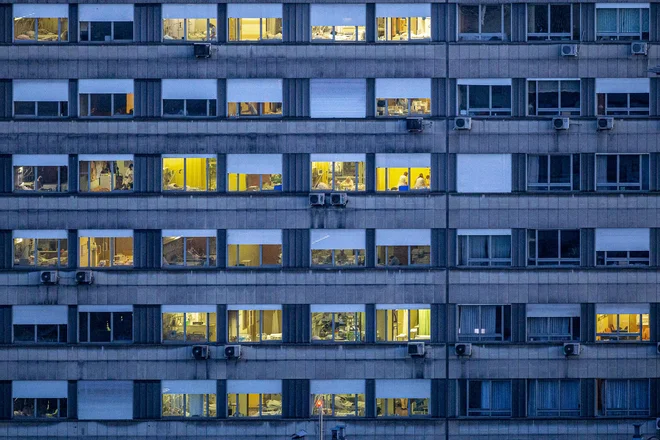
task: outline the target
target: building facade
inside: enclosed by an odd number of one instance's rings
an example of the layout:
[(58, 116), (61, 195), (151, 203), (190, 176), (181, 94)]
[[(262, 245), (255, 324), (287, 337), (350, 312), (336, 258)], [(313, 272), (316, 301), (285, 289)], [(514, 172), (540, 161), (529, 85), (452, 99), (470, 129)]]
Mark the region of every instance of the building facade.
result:
[(129, 3), (122, 4), (29, 2), (0, 4), (0, 438), (287, 438), (302, 430), (318, 438), (318, 411), (325, 413), (324, 435), (357, 439), (629, 439), (637, 422), (645, 434), (654, 434), (660, 414), (660, 295), (658, 291), (660, 158), (660, 79), (652, 71), (660, 62), (660, 3), (530, 2), (465, 1), (423, 3)]

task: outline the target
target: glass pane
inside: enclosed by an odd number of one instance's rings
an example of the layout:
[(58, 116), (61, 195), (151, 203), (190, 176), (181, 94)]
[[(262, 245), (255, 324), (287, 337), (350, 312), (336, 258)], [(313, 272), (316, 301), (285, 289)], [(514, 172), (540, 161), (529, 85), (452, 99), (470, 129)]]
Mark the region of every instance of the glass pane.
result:
[(479, 21), (480, 23), (479, 6), (477, 5), (459, 5), (459, 33), (475, 33), (475, 34), (479, 32)]
[(163, 327), (163, 341), (184, 341), (184, 313), (162, 313)]
[(163, 99), (163, 114), (167, 116), (185, 116), (184, 103), (184, 99)]
[(571, 183), (571, 156), (556, 156), (552, 155), (554, 156), (550, 156), (550, 183)]
[(90, 331), (90, 342), (110, 342), (111, 338), (111, 314), (108, 312), (96, 312), (92, 313), (89, 313)]
[(132, 322), (133, 316), (132, 312), (113, 312), (113, 341), (133, 341), (132, 326)]
[(411, 246), (410, 249), (411, 265), (430, 265), (430, 246)]
[(282, 259), (282, 245), (262, 245), (262, 265), (267, 266), (277, 266), (281, 265)]
[(42, 191), (58, 191), (58, 178), (60, 178), (59, 173), (60, 169), (65, 169), (65, 167), (49, 166), (41, 166), (36, 168), (37, 170), (37, 180), (35, 184), (35, 189)]
[(35, 253), (36, 239), (22, 238), (14, 238), (14, 266), (35, 266)]
[(207, 248), (208, 237), (189, 237), (184, 240), (186, 240), (186, 266), (207, 266), (208, 249)]
[(312, 322), (311, 326), (312, 336), (312, 341), (331, 341), (333, 338), (333, 327), (332, 329), (333, 313), (312, 312)]
[(36, 114), (35, 107), (36, 109), (36, 102), (14, 101), (14, 116), (35, 116)]
[(314, 249), (311, 252), (312, 266), (328, 266), (332, 265), (332, 250)]
[[(37, 33), (39, 42), (58, 42), (60, 35), (62, 36), (62, 41), (66, 41), (68, 33), (66, 23), (69, 22), (65, 19), (51, 18), (38, 18), (38, 29)], [(60, 22), (61, 19), (63, 25), (61, 29), (58, 29)]]
[(133, 41), (133, 22), (114, 22), (114, 41)]
[(490, 108), (490, 87), (481, 85), (473, 85), (469, 87), (469, 107), (479, 109)]
[(239, 29), (239, 41), (258, 41), (260, 38), (260, 23), (261, 19), (257, 18), (241, 18), (237, 20)]
[(134, 238), (130, 237), (120, 238), (114, 238), (114, 254), (112, 264), (112, 266), (133, 266), (133, 239)]
[(492, 86), (492, 109), (511, 109), (511, 86)]
[(619, 183), (638, 183), (641, 181), (640, 170), (640, 160), (638, 155), (619, 155)]
[(558, 231), (554, 230), (547, 231), (539, 230), (538, 233), (538, 258), (558, 258), (559, 254)]
[(37, 325), (37, 342), (50, 343), (54, 343), (59, 342), (58, 331), (58, 325)]
[(37, 417), (46, 417), (50, 418), (54, 417), (58, 417), (59, 408), (58, 405), (58, 398), (37, 398)]
[(282, 310), (264, 310), (262, 313), (262, 341), (282, 341)]
[[(196, 19), (187, 19), (187, 40), (192, 41), (202, 41), (207, 40), (207, 31), (208, 19), (202, 18), (198, 18)], [(214, 35), (215, 33), (215, 25), (214, 27)]]
[(538, 105), (539, 109), (555, 109), (559, 107), (559, 81), (538, 81)]
[(133, 94), (113, 94), (114, 105), (113, 106), (113, 115), (118, 116), (127, 116), (133, 114), (134, 101), (133, 100)]
[(112, 101), (112, 94), (89, 94), (90, 106), (90, 116), (104, 117), (113, 116)]
[(204, 342), (208, 341), (207, 334), (208, 329), (207, 326), (208, 324), (207, 313), (203, 312), (198, 313), (185, 313), (186, 321), (186, 342)]
[(410, 39), (415, 40), (430, 39), (431, 35), (430, 28), (430, 17), (410, 17)]
[(37, 239), (37, 262), (38, 266), (47, 267), (57, 267), (59, 264), (59, 253), (58, 249), (59, 239)]
[(580, 258), (579, 249), (579, 237), (580, 233), (579, 230), (561, 230), (561, 259), (570, 258)]
[(260, 266), (260, 245), (252, 245), (242, 244), (237, 246), (238, 248), (238, 259), (234, 265), (244, 267), (255, 267)]
[(269, 40), (282, 40), (282, 18), (262, 18), (262, 39)]
[(175, 265), (182, 266), (184, 263), (184, 245), (185, 237), (163, 237), (163, 266), (171, 265)]
[(14, 41), (36, 41), (36, 35), (35, 31), (36, 25), (36, 19), (32, 18), (14, 18)]
[(561, 81), (561, 107), (565, 109), (578, 108), (580, 107), (580, 81)]
[(90, 22), (91, 30), (91, 41), (97, 41), (95, 42), (104, 41), (111, 41), (112, 37), (112, 22)]
[(163, 158), (163, 190), (182, 190), (185, 188), (184, 175), (185, 158)]
[(204, 158), (185, 158), (185, 189), (188, 191), (206, 191), (208, 179), (207, 174), (208, 159)]
[(498, 34), (502, 32), (502, 6), (498, 5), (483, 5), (482, 33)]
[(430, 341), (431, 327), (431, 322), (430, 309), (420, 309), (416, 310), (410, 310), (410, 340), (426, 341)]
[(188, 99), (186, 102), (187, 115), (191, 117), (203, 117), (208, 116), (208, 112), (207, 108), (208, 100), (202, 99)]
[(163, 19), (163, 40), (184, 40), (184, 19)]
[(56, 117), (60, 116), (60, 102), (46, 102), (42, 101), (37, 103), (37, 115), (41, 117)]
[(547, 5), (528, 5), (528, 32), (533, 33), (548, 33), (549, 28), (548, 19), (548, 9)]
[(550, 32), (553, 33), (564, 33), (571, 34), (571, 5), (550, 5), (550, 19), (551, 17)]
[(597, 26), (597, 33), (616, 33), (617, 27), (617, 9), (613, 8), (596, 8)]
[(13, 325), (14, 337), (14, 342), (35, 342), (35, 325)]
[(35, 398), (14, 398), (13, 411), (13, 418), (34, 417), (35, 415)]

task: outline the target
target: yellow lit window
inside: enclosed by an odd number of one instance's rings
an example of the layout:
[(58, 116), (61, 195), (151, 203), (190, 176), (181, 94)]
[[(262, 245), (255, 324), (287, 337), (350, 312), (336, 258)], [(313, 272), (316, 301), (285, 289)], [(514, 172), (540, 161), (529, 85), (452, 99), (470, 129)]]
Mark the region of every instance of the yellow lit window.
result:
[(418, 309), (388, 310), (377, 309), (376, 317), (377, 341), (388, 342), (430, 341), (430, 328), (431, 324), (430, 309)]
[(281, 394), (228, 394), (228, 417), (257, 417), (280, 416), (282, 413), (282, 398)]
[(210, 18), (190, 18), (186, 19), (163, 19), (163, 41), (213, 41), (217, 39), (217, 20)]
[(282, 244), (266, 244), (262, 245), (256, 244), (229, 244), (227, 248), (228, 264), (229, 267), (253, 267), (276, 266), (280, 266), (282, 257)]
[(282, 41), (282, 18), (229, 18), (229, 41)]
[(430, 189), (430, 167), (408, 168), (379, 168), (376, 169), (376, 185), (377, 191), (398, 191), (421, 190), (426, 190)]
[(163, 313), (162, 318), (163, 331), (162, 336), (164, 342), (187, 342), (191, 343), (212, 342), (216, 342), (216, 313), (196, 312), (189, 312), (185, 313)]
[(15, 267), (27, 267), (31, 266), (42, 267), (65, 267), (68, 263), (68, 243), (67, 239), (47, 238), (14, 238), (13, 242), (14, 264)]
[(597, 314), (596, 321), (597, 341), (650, 341), (649, 314), (644, 313), (638, 314)]
[(356, 191), (365, 191), (365, 166), (364, 162), (312, 162), (312, 189), (317, 190)]
[(14, 42), (68, 42), (68, 18), (30, 18), (18, 17), (14, 19)]
[(179, 157), (164, 157), (162, 174), (163, 178), (163, 191), (217, 191), (217, 161), (215, 158)]
[(79, 267), (84, 268), (86, 267), (95, 268), (126, 267), (133, 266), (133, 237), (80, 237), (79, 242)]
[(430, 17), (377, 17), (377, 23), (378, 41), (398, 41), (421, 40), (426, 40), (430, 39)]
[(322, 407), (324, 415), (338, 417), (352, 417), (365, 415), (365, 394), (313, 394), (312, 396), (313, 408), (312, 406), (313, 415), (318, 415), (321, 409), (316, 404), (320, 399), (323, 403)]
[(312, 332), (312, 341), (317, 342), (363, 342), (365, 339), (365, 312), (338, 312), (334, 313), (328, 312), (312, 312), (311, 322)]
[(236, 343), (252, 343), (257, 342), (282, 341), (282, 314), (281, 310), (230, 310), (228, 313), (228, 321), (229, 341)]
[(162, 394), (162, 417), (217, 417), (216, 407), (216, 394), (166, 394)]
[(120, 160), (114, 161), (101, 160), (97, 161), (81, 161), (79, 164), (79, 192), (102, 192), (129, 191), (133, 190), (134, 176), (134, 165), (132, 160)]

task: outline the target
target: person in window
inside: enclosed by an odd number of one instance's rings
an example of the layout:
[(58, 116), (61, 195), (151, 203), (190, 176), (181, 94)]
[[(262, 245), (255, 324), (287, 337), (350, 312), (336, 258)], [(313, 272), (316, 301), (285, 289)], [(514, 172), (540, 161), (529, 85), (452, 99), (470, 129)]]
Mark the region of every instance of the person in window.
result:
[(316, 185), (316, 189), (330, 189), (329, 185), (322, 181), (321, 181)]
[(426, 175), (425, 179), (425, 183), (427, 188), (430, 188), (430, 175)]
[(127, 168), (124, 174), (124, 184), (127, 190), (128, 189), (132, 189), (133, 187), (134, 175), (134, 166), (131, 162)]
[(342, 249), (336, 256), (336, 264), (339, 265), (346, 265), (348, 262), (348, 256), (346, 255), (344, 250)]
[(426, 187), (426, 182), (422, 173), (421, 172), (416, 180), (414, 187), (414, 189), (425, 189)]
[(216, 38), (216, 26), (212, 24), (210, 24), (209, 31), (209, 39), (211, 40), (215, 40)]
[(395, 255), (391, 255), (388, 264), (390, 266), (398, 266), (400, 265), (400, 261)]
[(354, 180), (350, 177), (346, 177), (343, 181), (338, 184), (338, 188), (345, 190), (355, 190), (355, 185)]
[(399, 178), (398, 186), (400, 187), (403, 186), (408, 186), (408, 173), (407, 171), (403, 173)]
[(38, 177), (35, 183), (35, 190), (42, 190), (43, 188), (43, 176), (38, 176)]

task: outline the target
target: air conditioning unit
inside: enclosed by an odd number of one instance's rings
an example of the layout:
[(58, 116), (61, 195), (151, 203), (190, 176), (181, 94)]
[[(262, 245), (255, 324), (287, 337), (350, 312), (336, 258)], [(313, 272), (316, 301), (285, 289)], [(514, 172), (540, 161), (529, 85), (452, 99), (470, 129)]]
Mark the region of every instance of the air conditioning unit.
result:
[(344, 207), (347, 205), (348, 201), (348, 195), (345, 193), (331, 193), (330, 195), (330, 199), (332, 206)]
[(241, 357), (241, 346), (239, 345), (228, 345), (224, 347), (224, 354), (226, 359), (237, 359)]
[(612, 130), (614, 125), (614, 118), (612, 117), (600, 117), (598, 118), (597, 119), (597, 130)]
[(321, 193), (310, 193), (309, 196), (309, 200), (310, 206), (325, 206), (325, 194)]
[(570, 118), (564, 117), (556, 117), (552, 119), (552, 124), (554, 129), (557, 130), (568, 130), (570, 126)]
[(454, 130), (470, 130), (471, 128), (471, 118), (469, 117), (458, 117), (454, 119)]
[(655, 423), (655, 429), (658, 431), (660, 431), (660, 418), (656, 418)]
[(659, 354), (660, 356), (660, 342), (658, 342), (656, 346), (656, 350), (657, 354)]
[(561, 56), (570, 57), (574, 57), (578, 56), (578, 50), (579, 52), (578, 45), (576, 44), (562, 44), (560, 48), (560, 52)]
[(210, 357), (210, 347), (207, 345), (194, 345), (192, 348), (192, 356), (197, 360), (202, 360), (209, 359)]
[(406, 119), (406, 128), (408, 132), (413, 133), (418, 133), (423, 131), (423, 119), (420, 117), (411, 117)]
[(454, 352), (456, 356), (468, 357), (471, 356), (472, 352), (472, 344), (470, 343), (457, 343), (454, 347)]
[(194, 46), (194, 56), (197, 58), (210, 58), (211, 56), (211, 44), (209, 43), (195, 43)]
[(644, 55), (644, 56), (648, 55), (648, 43), (644, 42), (632, 42), (630, 48), (631, 46), (631, 54), (634, 55)]
[(581, 351), (581, 347), (579, 343), (565, 343), (563, 346), (563, 354), (568, 357), (569, 356), (579, 356), (579, 355)]
[(409, 342), (407, 346), (407, 355), (411, 357), (421, 357), (425, 355), (425, 346), (424, 342)]
[(92, 284), (94, 280), (94, 277), (92, 271), (77, 271), (75, 275), (75, 279), (77, 284)]
[(59, 276), (57, 271), (42, 271), (40, 274), (40, 280), (42, 284), (51, 285), (53, 285), (58, 284)]

